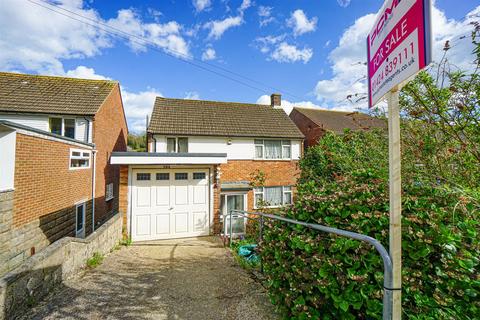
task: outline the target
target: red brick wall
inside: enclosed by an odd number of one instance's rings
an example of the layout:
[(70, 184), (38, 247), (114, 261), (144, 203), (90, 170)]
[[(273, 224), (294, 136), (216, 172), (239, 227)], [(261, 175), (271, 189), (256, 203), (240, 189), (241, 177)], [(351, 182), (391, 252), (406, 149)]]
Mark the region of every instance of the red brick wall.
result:
[(119, 213), (122, 215), (123, 219), (124, 232), (126, 235), (127, 231), (126, 229), (127, 227), (127, 223), (128, 197), (128, 166), (120, 166), (120, 171), (119, 194)]
[[(264, 186), (294, 186), (296, 183), (300, 173), (298, 161), (277, 161), (255, 160), (231, 160), (224, 164), (220, 165), (221, 177), (219, 182), (218, 180), (218, 188), (222, 182), (245, 181), (251, 181), (252, 174), (253, 174), (259, 170), (265, 174), (265, 181)], [(219, 230), (220, 204), (220, 192), (214, 189), (214, 229), (217, 234)], [(247, 193), (247, 211), (254, 211), (254, 194), (252, 190)]]
[(300, 130), (305, 136), (305, 147), (309, 147), (317, 144), (320, 138), (325, 135), (326, 131), (319, 126), (307, 117), (301, 113), (294, 109), (290, 112), (290, 117)]
[[(128, 131), (124, 113), (119, 86), (118, 84), (112, 91), (103, 104), (95, 116), (93, 124), (93, 140), (97, 150), (96, 164), (95, 217), (96, 223), (104, 222), (111, 214), (118, 212), (119, 203), (119, 189), (120, 170), (118, 166), (109, 165), (109, 159), (112, 151), (126, 151)], [(114, 183), (114, 199), (109, 201), (105, 201), (105, 193), (106, 185), (110, 183)]]
[[(18, 228), (30, 222), (37, 220), (49, 222), (59, 219), (65, 222), (63, 230), (59, 230), (62, 234), (56, 238), (67, 235), (74, 235), (75, 213), (75, 203), (87, 199), (91, 199), (92, 169), (69, 170), (70, 148), (83, 149), (69, 144), (21, 134), (17, 132), (16, 145), (14, 210), (13, 223), (14, 228)], [(86, 216), (87, 235), (90, 228), (91, 217)], [(46, 229), (58, 227), (55, 223), (51, 223)], [(43, 231), (49, 233), (48, 229)], [(41, 222), (39, 227), (43, 227)]]

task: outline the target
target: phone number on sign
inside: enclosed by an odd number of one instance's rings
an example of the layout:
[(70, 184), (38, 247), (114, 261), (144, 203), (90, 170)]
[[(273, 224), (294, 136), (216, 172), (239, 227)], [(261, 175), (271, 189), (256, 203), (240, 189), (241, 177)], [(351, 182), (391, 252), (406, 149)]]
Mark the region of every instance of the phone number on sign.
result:
[(374, 79), (372, 79), (372, 92), (376, 92), (381, 89), (397, 75), (407, 68), (415, 62), (414, 56), (414, 45), (412, 41), (410, 44), (401, 51), (397, 55), (392, 58), (388, 59), (383, 68), (378, 71)]

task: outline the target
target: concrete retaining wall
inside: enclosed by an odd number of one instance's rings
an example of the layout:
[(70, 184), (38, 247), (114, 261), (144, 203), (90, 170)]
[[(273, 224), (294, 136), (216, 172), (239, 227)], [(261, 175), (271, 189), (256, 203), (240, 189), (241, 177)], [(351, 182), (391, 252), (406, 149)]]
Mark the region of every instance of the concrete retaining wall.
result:
[(86, 261), (96, 252), (105, 254), (118, 244), (122, 237), (122, 216), (118, 213), (85, 239), (66, 237), (59, 240), (37, 254), (24, 261), (22, 265), (10, 272), (0, 279), (0, 320), (13, 318), (27, 308), (33, 305), (51, 291), (62, 284), (63, 280), (75, 275), (86, 265)]

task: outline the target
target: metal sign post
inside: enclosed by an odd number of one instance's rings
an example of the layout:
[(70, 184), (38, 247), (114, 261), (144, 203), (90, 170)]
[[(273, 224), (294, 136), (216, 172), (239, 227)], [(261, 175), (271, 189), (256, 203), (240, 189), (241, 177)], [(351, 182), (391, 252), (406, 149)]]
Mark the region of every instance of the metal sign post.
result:
[(402, 282), (401, 273), (401, 163), (399, 93), (401, 84), (427, 66), (431, 61), (431, 0), (386, 0), (379, 12), (373, 27), (367, 38), (368, 74), (368, 90), (369, 106), (372, 107), (386, 96), (388, 100), (389, 161), (390, 224), (389, 229), (389, 250), (392, 263), (392, 288), (387, 288), (393, 291), (392, 319), (401, 319), (401, 286)]

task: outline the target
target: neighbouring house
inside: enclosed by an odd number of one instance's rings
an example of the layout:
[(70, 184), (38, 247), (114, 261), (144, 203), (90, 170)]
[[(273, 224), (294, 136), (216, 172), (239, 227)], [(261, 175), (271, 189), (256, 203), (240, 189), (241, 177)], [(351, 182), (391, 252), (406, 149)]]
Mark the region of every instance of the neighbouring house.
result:
[[(148, 152), (114, 152), (110, 162), (121, 166), (120, 211), (124, 216), (127, 231), (134, 241), (199, 236), (225, 232), (221, 229), (223, 214), (233, 209), (253, 211), (261, 206), (278, 207), (292, 204), (298, 172), (298, 161), (301, 156), (304, 136), (281, 108), (281, 96), (275, 93), (271, 98), (271, 105), (248, 104), (229, 102), (157, 98), (154, 107), (147, 131), (148, 141)], [(234, 233), (244, 233), (245, 219), (235, 219), (234, 223)]]
[(51, 243), (65, 236), (85, 237), (112, 215), (118, 212), (119, 201), (118, 190), (120, 176), (118, 167), (110, 165), (108, 159), (113, 151), (126, 151), (127, 127), (118, 82), (106, 80), (87, 80), (0, 72), (0, 274), (13, 269), (30, 256), (43, 249)]
[(354, 131), (363, 130), (368, 130), (374, 128), (387, 128), (387, 123), (385, 120), (367, 115), (359, 112), (347, 112), (328, 110), (316, 108), (308, 108), (294, 107), (289, 116), (305, 136), (305, 148), (316, 145), (321, 138), (329, 131), (338, 134), (343, 134), (346, 128)]

